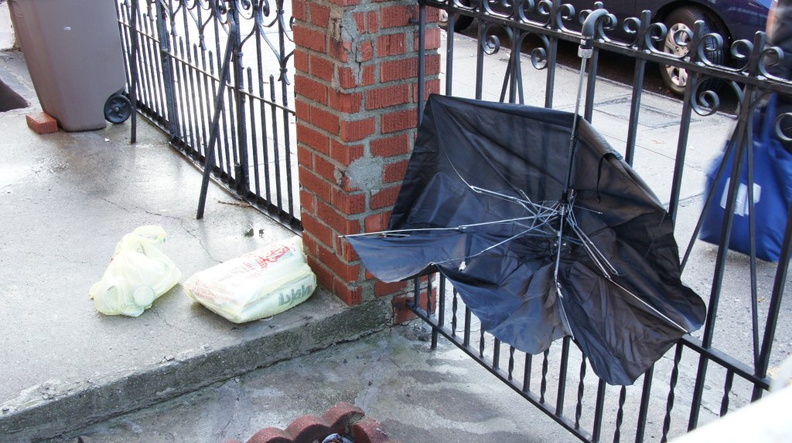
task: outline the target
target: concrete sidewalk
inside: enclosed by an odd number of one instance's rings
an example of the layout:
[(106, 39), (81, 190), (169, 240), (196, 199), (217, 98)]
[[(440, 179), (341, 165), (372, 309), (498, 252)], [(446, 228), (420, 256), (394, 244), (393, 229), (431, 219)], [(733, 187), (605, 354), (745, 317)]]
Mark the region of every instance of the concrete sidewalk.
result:
[(0, 55), (0, 79), (32, 104), (28, 107), (0, 113), (0, 148), (4, 159), (0, 164), (0, 249), (0, 269), (2, 376), (0, 380), (0, 442), (52, 435), (163, 400), (251, 370), (371, 333), (388, 325), (392, 308), (385, 302), (352, 309), (320, 289), (308, 302), (271, 320), (236, 326), (190, 301), (179, 285), (156, 301), (153, 307), (138, 318), (103, 316), (88, 298), (88, 288), (102, 277), (118, 240), (140, 225), (161, 225), (169, 235), (162, 251), (175, 261), (185, 279), (195, 272), (294, 234), (215, 186), (210, 187), (204, 220), (195, 220), (201, 174), (166, 144), (165, 136), (146, 123), (139, 124), (138, 144), (129, 144), (129, 123), (91, 132), (38, 135), (26, 127), (25, 114), (40, 111), (21, 55), (8, 51)]
[[(264, 426), (285, 426), (301, 414), (320, 414), (339, 400), (353, 403), (378, 420), (393, 438), (407, 442), (473, 442), (568, 441), (570, 436), (526, 402), (495, 381), (458, 351), (442, 344), (438, 352), (431, 352), (413, 326), (382, 330), (390, 322), (391, 308), (386, 302), (351, 308), (320, 290), (307, 303), (274, 318), (237, 326), (190, 302), (178, 285), (139, 318), (109, 317), (98, 314), (88, 299), (88, 288), (100, 278), (120, 237), (141, 225), (161, 224), (170, 236), (163, 249), (180, 267), (183, 277), (293, 233), (235, 200), (217, 186), (210, 186), (205, 220), (195, 220), (201, 174), (166, 144), (164, 135), (144, 123), (139, 124), (137, 145), (129, 145), (129, 123), (91, 132), (36, 135), (25, 125), (25, 114), (40, 110), (20, 53), (0, 52), (0, 79), (30, 102), (30, 107), (0, 113), (0, 152), (4, 153), (0, 168), (0, 283), (3, 369), (0, 381), (0, 441), (19, 441), (63, 435), (66, 442), (85, 435), (85, 441), (200, 441), (245, 440)], [(636, 168), (665, 201), (676, 149), (680, 102), (649, 93), (644, 98)], [(683, 197), (691, 200), (702, 192), (704, 171), (728, 135), (732, 120), (724, 115), (693, 121)], [(605, 80), (599, 82), (593, 123), (618, 150), (625, 139), (630, 89)], [(469, 95), (476, 51), (475, 41), (459, 36), (455, 46), (455, 92)], [(556, 108), (573, 110), (578, 72), (559, 66)], [(491, 55), (484, 99), (497, 100), (507, 55)], [(543, 71), (525, 73), (528, 84), (543, 84)], [(681, 218), (680, 231), (690, 231), (691, 216)], [(143, 410), (108, 421), (108, 417), (139, 409)]]

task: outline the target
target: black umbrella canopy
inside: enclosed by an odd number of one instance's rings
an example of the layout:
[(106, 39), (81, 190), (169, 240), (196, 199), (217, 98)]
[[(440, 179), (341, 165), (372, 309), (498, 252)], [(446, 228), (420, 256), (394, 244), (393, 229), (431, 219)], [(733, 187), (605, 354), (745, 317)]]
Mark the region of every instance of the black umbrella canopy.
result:
[[(389, 232), (347, 237), (367, 268), (380, 280), (393, 282), (436, 271), (447, 276), (484, 328), (500, 340), (528, 353), (541, 353), (556, 339), (570, 334), (591, 363), (596, 374), (610, 384), (630, 385), (683, 335), (700, 327), (705, 317), (705, 307), (700, 297), (681, 283), (678, 249), (673, 236), (673, 222), (646, 184), (587, 122), (563, 111), (432, 95), (428, 101), (409, 166), (390, 221)], [(569, 143), (575, 126), (576, 140)]]

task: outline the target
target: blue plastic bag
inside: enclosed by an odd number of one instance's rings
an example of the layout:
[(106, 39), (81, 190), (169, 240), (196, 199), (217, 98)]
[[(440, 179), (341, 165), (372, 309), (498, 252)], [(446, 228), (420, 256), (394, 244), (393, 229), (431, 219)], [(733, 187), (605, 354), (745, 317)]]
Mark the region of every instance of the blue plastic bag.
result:
[[(788, 208), (792, 202), (792, 155), (785, 150), (773, 130), (776, 114), (775, 97), (772, 97), (764, 109), (757, 110), (754, 116), (753, 133), (753, 186), (748, 186), (748, 174), (747, 149), (743, 153), (742, 166), (739, 176), (740, 183), (738, 188), (732, 229), (729, 235), (729, 249), (747, 254), (751, 253), (750, 242), (749, 214), (751, 210), (748, 190), (753, 188), (753, 202), (756, 256), (761, 259), (774, 262), (779, 261), (787, 219)], [(722, 226), (726, 216), (725, 212), (736, 148), (721, 155), (713, 162), (707, 175), (707, 196), (714, 189), (714, 196), (704, 210), (702, 227), (698, 237), (702, 240), (716, 245), (720, 242)], [(720, 178), (716, 177), (722, 163), (724, 168)]]

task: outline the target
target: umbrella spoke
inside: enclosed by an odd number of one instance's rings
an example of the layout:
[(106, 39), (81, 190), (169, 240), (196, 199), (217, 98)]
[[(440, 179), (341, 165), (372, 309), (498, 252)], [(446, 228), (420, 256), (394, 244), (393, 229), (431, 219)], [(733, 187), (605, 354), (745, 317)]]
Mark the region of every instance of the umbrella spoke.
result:
[(619, 273), (607, 258), (579, 226), (576, 219), (572, 213), (570, 213), (568, 223), (580, 240), (584, 248), (592, 260), (601, 271), (606, 278), (610, 279), (612, 274), (618, 275)]
[(645, 301), (637, 295), (633, 293), (612, 279), (607, 280), (627, 294), (631, 296), (636, 300), (663, 319), (683, 332), (687, 334), (691, 332), (654, 307)]

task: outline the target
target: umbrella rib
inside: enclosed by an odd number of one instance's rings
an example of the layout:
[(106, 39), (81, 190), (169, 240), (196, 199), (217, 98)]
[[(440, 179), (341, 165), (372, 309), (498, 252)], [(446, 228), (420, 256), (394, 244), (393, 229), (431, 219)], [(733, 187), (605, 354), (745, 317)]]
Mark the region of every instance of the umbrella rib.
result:
[(685, 333), (689, 333), (689, 331), (648, 303), (612, 279), (607, 279), (612, 283), (626, 293), (630, 295), (645, 306), (662, 318)]
[(575, 340), (574, 333), (572, 329), (565, 309), (563, 304), (564, 298), (563, 294), (561, 290), (561, 283), (557, 280), (555, 281), (558, 297), (561, 301), (558, 305), (560, 309), (561, 317), (562, 322), (565, 329), (569, 334), (573, 341)]
[[(516, 222), (530, 220), (541, 220), (549, 217), (544, 215), (533, 215), (531, 216), (521, 217), (484, 222), (460, 225), (455, 227), (414, 228), (394, 230), (385, 230), (372, 232), (353, 234), (341, 235), (340, 238), (346, 238), (364, 236), (387, 235), (415, 232), (448, 231), (463, 231), (469, 228), (498, 224)], [(531, 224), (529, 229), (518, 235), (518, 236), (544, 225), (549, 221), (544, 220), (538, 224)]]
[(610, 279), (610, 274), (614, 274), (619, 275), (618, 271), (587, 235), (579, 226), (573, 213), (570, 211), (570, 216), (568, 221), (573, 230), (580, 239), (582, 244), (591, 258), (597, 265), (606, 277)]
[(439, 264), (446, 263), (461, 259), (465, 260), (476, 257), (488, 251), (506, 243), (522, 236), (534, 230), (534, 228), (530, 228), (512, 236), (491, 245), (473, 254), (468, 255), (463, 257), (455, 258), (434, 262), (431, 264)]

